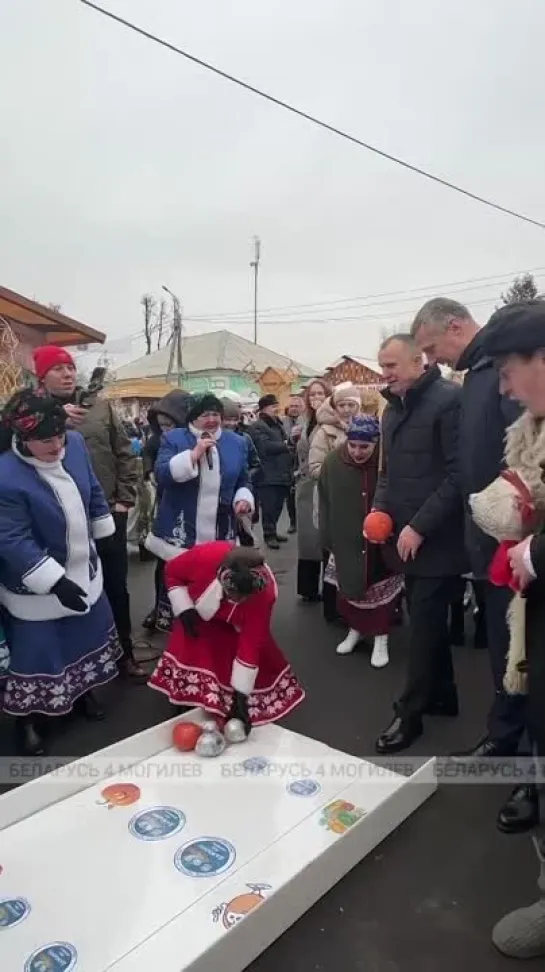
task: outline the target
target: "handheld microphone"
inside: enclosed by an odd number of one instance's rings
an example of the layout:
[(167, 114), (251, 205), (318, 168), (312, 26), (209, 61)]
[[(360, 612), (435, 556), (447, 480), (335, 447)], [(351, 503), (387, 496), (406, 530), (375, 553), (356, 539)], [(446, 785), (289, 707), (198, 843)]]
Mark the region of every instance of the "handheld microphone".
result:
[[(213, 470), (213, 462), (212, 449), (208, 449), (206, 455), (209, 470)], [(207, 432), (202, 432), (202, 438), (208, 440), (212, 438), (211, 434)]]

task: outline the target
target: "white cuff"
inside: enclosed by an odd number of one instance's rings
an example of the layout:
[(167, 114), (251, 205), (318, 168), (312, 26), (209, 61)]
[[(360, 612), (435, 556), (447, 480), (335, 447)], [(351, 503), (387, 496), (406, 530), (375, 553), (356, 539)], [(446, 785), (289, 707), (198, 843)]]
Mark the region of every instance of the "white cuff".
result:
[(258, 673), (258, 668), (246, 665), (236, 658), (234, 659), (231, 678), (231, 687), (235, 690), (246, 696), (250, 695), (254, 688)]
[(253, 513), (255, 509), (254, 497), (252, 493), (249, 489), (245, 487), (240, 487), (236, 492), (234, 496), (233, 503), (233, 508), (240, 502), (246, 502), (249, 504), (251, 512)]
[(179, 453), (172, 458), (169, 463), (170, 472), (174, 481), (180, 483), (192, 480), (198, 477), (199, 473), (198, 466), (194, 466), (191, 456), (191, 450), (187, 449)]
[(24, 586), (34, 594), (39, 595), (48, 594), (56, 583), (66, 574), (64, 570), (52, 557), (45, 557), (34, 567), (24, 575), (22, 579)]
[(523, 557), (523, 562), (526, 569), (533, 579), (536, 579), (536, 573), (532, 562), (531, 553), (531, 538), (527, 545)]
[(185, 587), (177, 587), (169, 590), (168, 594), (174, 617), (178, 616), (185, 611), (191, 609), (194, 605), (188, 593), (188, 589)]
[(115, 523), (111, 514), (107, 514), (91, 520), (91, 526), (92, 536), (94, 540), (98, 540), (106, 538), (113, 535), (115, 532)]

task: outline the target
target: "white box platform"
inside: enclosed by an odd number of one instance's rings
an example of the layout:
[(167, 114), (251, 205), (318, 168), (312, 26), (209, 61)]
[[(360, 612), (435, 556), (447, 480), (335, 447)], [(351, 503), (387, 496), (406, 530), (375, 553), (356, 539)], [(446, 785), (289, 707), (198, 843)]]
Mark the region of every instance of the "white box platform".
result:
[(179, 717), (0, 796), (0, 969), (9, 972), (241, 972), (436, 790), (434, 760), (428, 761), (410, 777), (400, 776), (273, 725), (254, 730), (246, 744), (229, 747), (219, 758), (207, 761), (171, 748), (171, 732)]

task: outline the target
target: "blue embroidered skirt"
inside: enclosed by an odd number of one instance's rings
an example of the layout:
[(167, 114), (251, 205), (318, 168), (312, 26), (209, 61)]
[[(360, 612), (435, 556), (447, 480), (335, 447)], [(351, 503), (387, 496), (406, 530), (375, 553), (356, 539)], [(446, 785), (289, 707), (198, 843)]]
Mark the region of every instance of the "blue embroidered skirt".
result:
[(4, 618), (5, 635), (9, 649), (8, 670), (5, 674), (3, 708), (6, 713), (16, 716), (43, 714), (49, 716), (66, 714), (71, 711), (76, 700), (87, 692), (107, 683), (118, 675), (117, 663), (122, 653), (109, 602), (103, 593), (88, 614), (49, 621), (23, 621), (6, 614)]

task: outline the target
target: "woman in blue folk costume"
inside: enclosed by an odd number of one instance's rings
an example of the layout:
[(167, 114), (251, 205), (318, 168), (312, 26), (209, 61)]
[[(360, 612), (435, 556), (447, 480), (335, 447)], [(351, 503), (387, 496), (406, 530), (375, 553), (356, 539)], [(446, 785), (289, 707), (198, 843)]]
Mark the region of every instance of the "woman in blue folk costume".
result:
[(93, 473), (83, 438), (76, 432), (66, 432), (66, 412), (56, 401), (30, 389), (15, 394), (4, 410), (0, 432), (0, 602), (10, 658), (3, 699), (3, 710), (16, 718), (20, 746), (25, 753), (36, 755), (45, 751), (37, 717), (64, 715), (75, 709), (92, 720), (103, 716), (92, 691), (117, 676), (117, 661), (122, 655), (109, 604), (103, 592), (102, 570), (93, 541), (113, 534), (115, 527), (104, 495)]
[[(247, 449), (244, 439), (232, 431), (222, 429), (223, 403), (211, 393), (192, 397), (188, 404), (186, 427), (173, 429), (162, 436), (155, 467), (155, 476), (161, 497), (155, 521), (146, 544), (149, 550), (166, 562), (196, 545), (217, 540), (235, 540), (237, 533), (237, 519), (254, 513), (254, 498), (249, 486)], [(170, 623), (164, 627), (170, 629), (172, 616), (167, 591), (163, 588), (160, 599), (160, 618), (168, 618)]]

